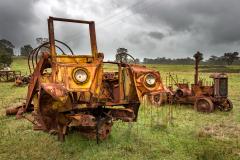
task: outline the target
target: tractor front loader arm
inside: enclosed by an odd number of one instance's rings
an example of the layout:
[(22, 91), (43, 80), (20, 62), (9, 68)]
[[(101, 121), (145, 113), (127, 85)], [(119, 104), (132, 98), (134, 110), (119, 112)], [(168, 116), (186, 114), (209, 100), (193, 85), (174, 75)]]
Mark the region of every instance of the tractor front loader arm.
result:
[(49, 54), (47, 52), (45, 53), (43, 53), (41, 58), (38, 62), (31, 77), (28, 87), (28, 91), (26, 101), (25, 103), (19, 106), (11, 107), (9, 107), (6, 111), (6, 115), (16, 115), (18, 119), (19, 118), (20, 118), (22, 114), (28, 111), (31, 111), (31, 107), (30, 109), (31, 105), (32, 107), (31, 103), (34, 95), (37, 91), (38, 89), (39, 75), (41, 75), (46, 67), (47, 64), (48, 66), (49, 60), (48, 62)]
[(33, 73), (31, 77), (30, 84), (29, 82), (27, 97), (26, 104), (24, 108), (25, 113), (26, 112), (31, 103), (32, 99), (34, 94), (38, 88), (37, 85), (38, 87), (38, 80), (43, 71), (46, 67), (44, 66), (46, 66), (48, 62), (49, 54), (44, 52), (42, 57), (37, 64), (36, 68), (35, 68)]

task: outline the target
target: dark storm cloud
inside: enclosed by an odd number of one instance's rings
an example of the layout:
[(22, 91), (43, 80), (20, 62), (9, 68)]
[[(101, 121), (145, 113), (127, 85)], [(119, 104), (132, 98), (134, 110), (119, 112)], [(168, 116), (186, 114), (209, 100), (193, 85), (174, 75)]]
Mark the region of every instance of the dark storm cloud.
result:
[[(239, 50), (240, 40), (240, 1), (238, 0), (147, 0), (137, 0), (133, 1), (125, 0), (111, 0), (107, 1), (89, 0), (29, 0), (0, 0), (0, 39), (5, 38), (13, 42), (18, 49), (21, 45), (29, 43), (35, 45), (35, 38), (40, 37), (47, 37), (47, 21), (48, 16), (64, 17), (77, 19), (92, 20), (96, 21), (96, 30), (99, 50), (104, 52), (106, 58), (113, 57), (116, 50), (119, 46), (128, 48), (128, 50), (133, 52), (138, 58), (151, 57), (161, 57), (166, 55), (172, 57), (182, 57), (191, 56), (197, 49), (209, 55), (214, 54), (221, 54), (232, 51)], [(78, 27), (72, 26), (66, 26), (56, 23), (56, 37), (70, 45), (73, 50), (83, 49), (85, 52), (89, 47), (89, 37), (86, 28), (84, 30)]]
[(164, 38), (164, 34), (160, 32), (154, 31), (150, 32), (149, 31), (148, 35), (153, 38), (160, 40)]
[(34, 5), (34, 1), (28, 0), (23, 0), (19, 1), (13, 0), (1, 0), (0, 3), (0, 38), (4, 38), (9, 40), (17, 46), (21, 45), (23, 41), (28, 41), (29, 44), (32, 36), (32, 30), (31, 26), (35, 24), (38, 20), (36, 16), (35, 15), (33, 7)]
[(240, 26), (240, 1), (238, 0), (201, 0), (187, 0), (179, 1), (167, 0), (159, 1), (149, 1), (145, 2), (144, 9), (140, 7), (133, 8), (132, 11), (139, 14), (143, 17), (145, 21), (155, 25), (162, 26), (166, 26), (170, 27), (172, 31), (177, 33), (182, 32), (190, 32), (196, 34), (204, 34), (205, 38), (216, 44), (223, 43), (230, 43), (235, 42), (240, 40), (240, 34), (239, 30)]
[(132, 44), (137, 45), (142, 43), (143, 35), (146, 33), (142, 33), (138, 32), (136, 33), (131, 33), (126, 36), (126, 40), (130, 42)]
[[(18, 50), (22, 45), (29, 44), (35, 46), (35, 39), (38, 37), (48, 37), (47, 30), (47, 20), (48, 16), (54, 16), (72, 18), (72, 16), (68, 14), (70, 12), (66, 12), (66, 8), (64, 9), (62, 8), (67, 7), (66, 1), (60, 1), (55, 5), (48, 4), (46, 0), (20, 0), (22, 1), (14, 0), (9, 0), (5, 1), (1, 0), (0, 3), (0, 39), (4, 38), (11, 41), (15, 45)], [(69, 45), (74, 48), (81, 47), (85, 50), (84, 44), (85, 46), (86, 42), (81, 43), (80, 40), (87, 37), (85, 33), (79, 31), (76, 25), (66, 25), (60, 24), (56, 22), (54, 25), (56, 30), (56, 38), (65, 42), (69, 42)], [(80, 19), (82, 17), (77, 17)], [(47, 7), (44, 5), (48, 5)]]

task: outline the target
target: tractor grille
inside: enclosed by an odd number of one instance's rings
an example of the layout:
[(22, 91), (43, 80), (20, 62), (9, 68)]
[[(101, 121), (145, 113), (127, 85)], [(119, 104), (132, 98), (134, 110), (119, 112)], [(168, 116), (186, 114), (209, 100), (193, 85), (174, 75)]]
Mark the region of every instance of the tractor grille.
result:
[(219, 92), (220, 96), (227, 96), (228, 94), (228, 89), (227, 85), (228, 87), (227, 83), (227, 79), (225, 77), (224, 79), (220, 79), (219, 84)]

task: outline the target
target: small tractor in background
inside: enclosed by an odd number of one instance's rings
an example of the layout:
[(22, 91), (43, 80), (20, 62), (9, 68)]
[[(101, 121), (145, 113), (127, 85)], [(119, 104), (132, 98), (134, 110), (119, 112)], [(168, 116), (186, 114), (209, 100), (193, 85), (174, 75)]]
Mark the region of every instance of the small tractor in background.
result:
[[(103, 140), (107, 138), (111, 131), (113, 121), (120, 120), (127, 122), (132, 122), (137, 121), (139, 107), (145, 96), (164, 90), (159, 72), (137, 64), (131, 64), (123, 62), (103, 62), (104, 54), (98, 52), (95, 31), (95, 25), (94, 21), (88, 21), (49, 17), (48, 22), (49, 42), (44, 43), (32, 51), (28, 58), (28, 62), (31, 78), (28, 87), (26, 102), (20, 106), (13, 108), (6, 109), (6, 115), (11, 115), (16, 114), (17, 118), (23, 117), (31, 121), (34, 125), (34, 130), (42, 130), (46, 132), (58, 134), (59, 140), (64, 140), (65, 136), (70, 128), (79, 132), (83, 135), (91, 139)], [(76, 55), (66, 43), (55, 39), (54, 32), (54, 21), (73, 23), (87, 24), (89, 28), (91, 51), (91, 55)], [(116, 72), (105, 71), (103, 66), (109, 63), (115, 65), (117, 69)], [(32, 115), (24, 113), (27, 112), (32, 112)], [(69, 49), (68, 53), (63, 49)], [(43, 51), (42, 48), (48, 48)]]
[[(169, 76), (166, 80), (166, 84), (167, 83), (171, 84), (167, 86), (166, 90), (168, 94), (169, 99), (171, 99), (171, 103), (186, 104), (193, 104), (195, 109), (198, 111), (203, 112), (212, 112), (217, 108), (218, 108), (222, 111), (230, 111), (233, 107), (232, 103), (228, 98), (228, 76), (224, 73), (215, 73), (211, 75), (210, 74), (210, 78), (213, 78), (213, 82), (209, 83), (203, 84), (203, 80), (199, 80), (199, 76), (198, 72), (199, 68), (199, 63), (202, 59), (202, 53), (198, 52), (194, 55), (195, 61), (195, 67), (194, 84), (189, 85), (189, 83), (183, 81), (182, 83), (178, 82), (178, 78), (173, 76), (174, 75), (169, 74)], [(176, 87), (176, 89), (172, 88)]]

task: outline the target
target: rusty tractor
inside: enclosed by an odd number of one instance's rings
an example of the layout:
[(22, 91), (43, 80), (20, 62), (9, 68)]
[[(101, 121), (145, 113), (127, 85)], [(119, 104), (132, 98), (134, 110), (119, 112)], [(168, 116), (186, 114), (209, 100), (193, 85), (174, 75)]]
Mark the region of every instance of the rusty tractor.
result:
[[(191, 87), (189, 87), (189, 83), (185, 82), (180, 83), (178, 82), (178, 78), (173, 76), (174, 75), (169, 74), (169, 76), (166, 80), (168, 84), (170, 82), (171, 85), (167, 87), (168, 96), (171, 97), (172, 103), (185, 104), (193, 104), (195, 109), (198, 111), (203, 112), (212, 112), (215, 110), (214, 109), (218, 108), (222, 111), (230, 111), (233, 107), (232, 103), (228, 98), (228, 76), (224, 73), (215, 73), (209, 76), (214, 79), (212, 83), (203, 84), (203, 80), (199, 80), (198, 69), (199, 71), (199, 63), (202, 59), (202, 55), (199, 51), (194, 55), (195, 61), (195, 67), (194, 84), (191, 84)], [(176, 89), (174, 91), (174, 87), (175, 85)]]
[[(16, 114), (17, 118), (24, 117), (31, 121), (34, 125), (34, 130), (42, 130), (51, 133), (57, 134), (59, 140), (63, 141), (70, 128), (79, 132), (83, 135), (90, 139), (103, 140), (107, 138), (111, 131), (113, 121), (118, 120), (125, 122), (133, 122), (137, 120), (139, 107), (144, 95), (154, 93), (163, 90), (163, 86), (159, 72), (140, 65), (121, 62), (103, 62), (104, 54), (98, 52), (95, 31), (95, 26), (94, 21), (88, 21), (68, 19), (63, 18), (49, 17), (48, 22), (49, 42), (44, 43), (32, 51), (29, 55), (28, 61), (31, 78), (28, 86), (28, 90), (26, 102), (21, 106), (15, 108), (11, 108), (6, 111), (8, 115)], [(74, 23), (87, 24), (89, 27), (91, 50), (91, 55), (76, 55), (66, 43), (55, 39), (54, 32), (54, 21), (69, 23)], [(116, 65), (118, 71), (110, 72), (106, 72), (102, 66), (110, 64)], [(59, 44), (63, 45), (68, 51), (70, 55), (61, 48)], [(32, 112), (32, 118), (28, 117), (30, 115), (25, 112)], [(44, 51), (40, 48), (46, 48)], [(58, 48), (60, 53), (56, 52)]]

